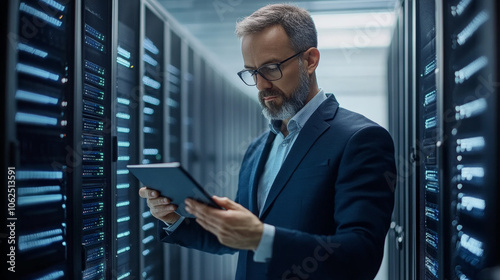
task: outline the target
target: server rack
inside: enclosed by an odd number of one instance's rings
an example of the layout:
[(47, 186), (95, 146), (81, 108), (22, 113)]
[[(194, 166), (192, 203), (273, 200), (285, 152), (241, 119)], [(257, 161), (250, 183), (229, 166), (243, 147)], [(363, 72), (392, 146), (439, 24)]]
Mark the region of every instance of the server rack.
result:
[(8, 17), (13, 17), (18, 24), (14, 28), (11, 24), (8, 51), (12, 58), (5, 73), (11, 73), (7, 81), (7, 126), (11, 126), (6, 137), (10, 140), (5, 154), (10, 154), (9, 171), (14, 171), (15, 178), (13, 188), (9, 188), (9, 195), (14, 194), (16, 205), (9, 210), (9, 217), (15, 225), (15, 243), (10, 245), (15, 245), (16, 265), (12, 278), (27, 279), (42, 277), (53, 279), (68, 277), (72, 274), (71, 268), (64, 260), (72, 253), (75, 243), (72, 225), (65, 222), (72, 217), (72, 201), (67, 201), (67, 197), (72, 197), (73, 172), (73, 162), (67, 159), (74, 152), (73, 116), (74, 100), (72, 94), (74, 83), (73, 45), (75, 10), (73, 3), (62, 4), (50, 1), (12, 1)]
[(82, 129), (81, 141), (82, 159), (82, 236), (83, 256), (82, 279), (105, 279), (111, 272), (111, 265), (109, 261), (112, 249), (111, 244), (113, 239), (111, 235), (112, 222), (111, 217), (112, 199), (110, 190), (112, 186), (112, 147), (112, 97), (115, 93), (112, 86), (114, 78), (114, 64), (111, 63), (113, 54), (112, 35), (112, 1), (84, 0), (82, 4), (82, 82), (83, 86), (81, 99), (82, 113), (81, 117)]
[(196, 156), (194, 146), (195, 136), (194, 138), (195, 128), (195, 117), (194, 115), (197, 111), (194, 100), (196, 99), (196, 95), (199, 91), (199, 87), (195, 78), (196, 76), (196, 65), (198, 60), (193, 48), (185, 44), (186, 51), (185, 52), (185, 67), (183, 67), (185, 73), (183, 79), (185, 83), (183, 88), (184, 90), (182, 102), (183, 122), (182, 128), (183, 142), (183, 149), (184, 153), (182, 157), (182, 161), (185, 165), (187, 169), (193, 172), (193, 176), (197, 176), (193, 170), (192, 163), (196, 161)]
[[(191, 162), (192, 170), (194, 178), (200, 182), (204, 182), (205, 178), (203, 170), (203, 165), (206, 161), (206, 151), (204, 147), (205, 143), (202, 141), (198, 141), (195, 139), (202, 139), (205, 134), (206, 136), (205, 126), (203, 123), (194, 121), (194, 131), (192, 140), (194, 144), (194, 160)], [(194, 111), (193, 114), (195, 120), (205, 119), (205, 113), (206, 109), (204, 105), (206, 96), (204, 89), (206, 88), (206, 63), (204, 59), (200, 57), (197, 64), (195, 64), (195, 69), (197, 80), (196, 91), (193, 95), (194, 98), (192, 103)]]
[[(142, 67), (141, 71), (142, 77), (142, 101), (140, 106), (142, 134), (141, 156), (143, 164), (164, 162), (166, 158), (164, 143), (166, 139), (165, 135), (166, 131), (165, 126), (165, 75), (166, 55), (165, 51), (167, 51), (165, 34), (166, 32), (165, 22), (162, 17), (155, 12), (153, 7), (146, 3), (143, 3), (142, 42)], [(140, 267), (140, 271), (142, 279), (163, 279), (163, 246), (159, 246), (155, 241), (157, 220), (151, 214), (145, 202), (141, 200), (142, 205), (140, 210), (142, 218), (140, 222), (141, 230), (140, 236), (141, 244), (140, 250), (142, 255)]]
[(169, 63), (167, 67), (168, 95), (167, 99), (168, 113), (169, 117), (168, 118), (169, 146), (167, 158), (169, 162), (177, 161), (177, 162), (181, 161), (182, 148), (181, 143), (181, 129), (182, 125), (181, 114), (181, 94), (183, 90), (182, 75), (181, 71), (182, 55), (181, 49), (182, 49), (181, 39), (171, 28), (169, 32), (170, 52)]
[(441, 5), (443, 51), (441, 85), (443, 92), (443, 116), (447, 117), (443, 122), (443, 150), (445, 157), (443, 162), (444, 178), (449, 186), (444, 198), (449, 215), (447, 226), (449, 233), (448, 243), (444, 253), (449, 256), (445, 263), (447, 267), (445, 277), (451, 279), (477, 279), (482, 277), (489, 280), (491, 276), (479, 275), (486, 268), (500, 265), (500, 248), (498, 238), (500, 231), (499, 213), (500, 193), (498, 189), (499, 179), (499, 145), (500, 141), (498, 83), (500, 81), (499, 68), (498, 26), (499, 6), (497, 1), (450, 1)]
[(212, 188), (211, 193), (217, 194), (228, 193), (225, 189), (229, 188), (228, 180), (229, 176), (226, 164), (225, 157), (226, 151), (223, 138), (228, 133), (227, 128), (224, 124), (224, 112), (225, 108), (231, 106), (224, 101), (223, 90), (224, 84), (221, 77), (213, 77), (213, 94), (215, 102), (213, 104), (213, 113), (212, 118), (215, 122), (214, 139), (214, 172), (211, 177), (212, 184), (206, 186)]
[[(224, 152), (224, 156), (226, 164), (225, 167), (230, 175), (228, 185), (233, 186), (237, 185), (238, 182), (237, 177), (235, 178), (240, 162), (236, 162), (236, 159), (234, 155), (237, 149), (233, 144), (235, 137), (235, 133), (229, 132), (224, 135), (224, 147), (227, 147)], [(230, 84), (226, 83), (224, 86), (224, 89), (222, 97), (224, 109), (223, 112), (223, 125), (228, 129), (232, 127), (233, 122), (235, 122), (236, 115), (235, 110), (231, 104), (234, 104), (235, 94), (234, 96), (234, 91)], [(258, 134), (251, 132), (255, 135), (259, 135)]]
[[(211, 105), (212, 113), (210, 118), (213, 120), (213, 155), (213, 169), (209, 170), (209, 182), (204, 186), (212, 193), (218, 195), (227, 195), (227, 189), (230, 188), (227, 181), (228, 177), (227, 171), (224, 166), (224, 160), (223, 155), (225, 148), (221, 145), (223, 144), (222, 139), (225, 133), (227, 133), (226, 128), (223, 124), (222, 113), (224, 109), (222, 95), (222, 77), (216, 73), (213, 74), (211, 87), (213, 100), (210, 105)], [(221, 266), (226, 256), (218, 256), (214, 257), (210, 256), (206, 258), (206, 269), (204, 273), (206, 278), (215, 279), (224, 279), (223, 275), (224, 271)]]
[(139, 275), (139, 260), (136, 256), (140, 256), (139, 247), (139, 214), (135, 205), (139, 205), (139, 198), (137, 194), (138, 182), (127, 170), (126, 165), (138, 163), (138, 152), (139, 110), (140, 99), (139, 80), (139, 43), (140, 17), (136, 11), (140, 11), (140, 1), (120, 0), (118, 4), (117, 56), (116, 61), (117, 66), (116, 85), (116, 96), (113, 100), (115, 111), (115, 125), (112, 129), (116, 136), (117, 160), (115, 173), (116, 178), (114, 186), (115, 204), (113, 217), (114, 225), (114, 236), (115, 250), (114, 268), (112, 277), (118, 279), (132, 279)]
[(417, 5), (415, 53), (415, 79), (416, 121), (415, 125), (416, 133), (416, 146), (417, 190), (419, 201), (418, 207), (419, 211), (417, 218), (419, 259), (418, 266), (423, 267), (425, 272), (420, 274), (419, 279), (442, 279), (443, 275), (442, 269), (443, 247), (441, 242), (444, 236), (442, 226), (444, 222), (443, 215), (441, 170), (439, 166), (440, 158), (437, 148), (441, 128), (440, 123), (442, 116), (437, 103), (439, 92), (436, 83), (437, 60), (436, 51), (436, 9), (434, 1), (418, 1)]
[[(190, 158), (193, 154), (193, 143), (194, 139), (192, 137), (195, 111), (191, 110), (193, 97), (196, 83), (194, 71), (195, 56), (195, 52), (185, 39), (181, 39), (181, 80), (180, 105), (180, 114), (179, 118), (181, 127), (180, 132), (181, 146), (180, 157), (180, 161), (187, 170), (191, 170)], [(166, 261), (164, 269), (165, 276), (169, 279), (182, 279), (183, 263), (187, 262), (186, 253), (187, 249), (174, 245), (166, 245), (166, 253), (165, 255)]]
[[(214, 137), (208, 137), (215, 128), (215, 121), (213, 116), (214, 112), (214, 91), (212, 78), (213, 72), (210, 64), (204, 60), (201, 64), (200, 79), (201, 87), (199, 95), (199, 99), (195, 102), (199, 102), (200, 110), (197, 114), (196, 119), (200, 130), (196, 139), (198, 152), (200, 156), (199, 166), (200, 176), (199, 180), (200, 184), (208, 188), (208, 191), (213, 192), (213, 179), (215, 168), (214, 163), (214, 148), (215, 142)], [(213, 257), (201, 251), (189, 251), (187, 267), (197, 267), (200, 269), (192, 270), (187, 272), (187, 279), (196, 279), (203, 278), (207, 275), (211, 278), (210, 271), (213, 267), (209, 267), (212, 262)]]
[[(414, 190), (418, 201), (417, 205), (408, 204), (408, 200), (398, 195), (395, 216), (399, 216), (403, 209), (410, 208), (407, 220), (418, 227), (405, 229), (394, 222), (390, 239), (403, 240), (410, 234), (414, 234), (417, 247), (415, 262), (409, 261), (414, 267), (414, 274), (401, 260), (401, 253), (391, 248), (391, 278), (418, 279), (497, 279), (491, 272), (500, 265), (500, 246), (496, 238), (500, 232), (498, 215), (500, 198), (498, 188), (499, 161), (498, 100), (499, 63), (498, 54), (498, 23), (499, 5), (494, 1), (455, 0), (451, 1), (412, 1), (412, 6), (404, 5), (406, 15), (413, 8), (414, 21), (404, 22), (403, 30), (410, 28), (414, 42), (404, 45), (394, 39), (391, 51), (389, 79), (391, 112), (392, 116), (391, 129), (395, 136), (398, 160), (411, 163), (410, 173), (404, 173), (406, 190)], [(405, 130), (399, 123), (405, 119), (405, 112), (400, 108), (409, 109), (414, 108), (415, 118), (408, 122), (402, 122), (410, 128)], [(401, 90), (400, 84), (408, 84), (412, 84), (409, 91)], [(399, 76), (402, 70), (410, 72), (408, 77)], [(403, 251), (412, 248), (403, 246)], [(417, 212), (414, 217), (410, 211)], [(414, 171), (415, 179), (411, 178)]]
[(415, 134), (415, 98), (414, 94), (415, 80), (413, 76), (415, 50), (412, 46), (415, 41), (416, 1), (397, 1), (395, 6), (396, 22), (389, 53), (388, 68), (389, 114), (389, 130), (395, 142), (395, 148), (397, 175), (390, 176), (386, 179), (396, 182), (395, 194), (396, 202), (390, 227), (388, 239), (389, 255), (389, 279), (416, 279), (419, 268), (417, 264), (417, 227), (416, 223), (417, 213), (416, 169), (417, 156)]
[[(248, 116), (248, 112), (246, 104), (246, 100), (242, 95), (241, 100), (245, 101), (240, 104), (227, 102), (224, 98), (224, 82), (222, 76), (211, 65), (207, 70), (207, 82), (206, 87), (210, 89), (212, 98), (207, 98), (206, 102), (208, 110), (206, 116), (208, 127), (212, 127), (211, 131), (213, 131), (214, 135), (207, 144), (208, 158), (207, 164), (213, 167), (207, 171), (209, 175), (206, 182), (206, 186), (212, 193), (229, 197), (236, 198), (230, 194), (236, 185), (230, 185), (229, 178), (233, 176), (227, 166), (224, 155), (229, 152), (229, 147), (224, 145), (224, 136), (228, 134), (245, 135), (250, 131), (250, 126), (245, 126), (246, 122), (241, 122), (243, 128), (237, 128), (231, 129), (224, 125), (224, 115), (229, 111), (233, 111), (238, 108), (238, 115)], [(244, 131), (239, 130), (244, 129)]]
[[(13, 152), (14, 148), (9, 148), (15, 141), (15, 136), (12, 132), (15, 128), (6, 124), (11, 123), (14, 118), (14, 114), (13, 110), (7, 110), (8, 107), (13, 107), (13, 98), (14, 86), (6, 81), (13, 79), (12, 75), (7, 76), (8, 69), (13, 69), (15, 64), (15, 48), (5, 42), (0, 44), (0, 81), (1, 89), (5, 94), (1, 95), (0, 100), (0, 108), (4, 122), (0, 126), (0, 132), (5, 136), (0, 139), (0, 148), (5, 151), (4, 156), (1, 160), (0, 165), (1, 170), (8, 170), (8, 168), (15, 165), (13, 157)], [(7, 0), (0, 3), (1, 18), (0, 21), (0, 34), (16, 33), (13, 30), (17, 30), (17, 14), (15, 5)], [(6, 223), (0, 227), (0, 233), (5, 233), (0, 238), (0, 252), (7, 252), (11, 244), (8, 244), (9, 229), (7, 228), (8, 224)], [(0, 217), (3, 221), (7, 221), (7, 216), (8, 200), (0, 201), (1, 212)], [(10, 252), (4, 254), (0, 257), (0, 261), (6, 265), (6, 269), (11, 265), (6, 262), (10, 259)], [(8, 181), (6, 186), (2, 192), (3, 197), (8, 198)], [(8, 172), (4, 173), (8, 176)]]
[[(204, 151), (201, 146), (204, 143), (198, 139), (203, 139), (203, 130), (204, 123), (199, 120), (203, 120), (202, 113), (204, 106), (203, 98), (206, 93), (204, 90), (204, 63), (200, 55), (194, 52), (188, 51), (188, 67), (183, 69), (189, 73), (187, 75), (192, 74), (193, 80), (190, 87), (188, 86), (183, 89), (186, 93), (184, 97), (182, 106), (187, 109), (182, 113), (186, 122), (185, 133), (187, 138), (183, 141), (185, 146), (185, 161), (183, 162), (186, 166), (191, 174), (198, 182), (202, 182)], [(185, 248), (180, 248), (179, 252), (180, 256), (179, 260), (181, 269), (178, 272), (179, 279), (195, 279), (200, 276), (195, 274), (195, 270), (189, 269), (191, 267), (196, 267), (193, 263), (200, 259), (198, 252), (193, 252)]]
[[(205, 81), (204, 88), (211, 92), (211, 96), (203, 95), (203, 106), (204, 108), (202, 117), (203, 119), (203, 135), (206, 136), (213, 132), (215, 129), (220, 127), (217, 123), (215, 115), (216, 111), (215, 104), (216, 97), (215, 86), (215, 75), (211, 65), (207, 64), (205, 66)], [(215, 156), (216, 144), (215, 137), (207, 137), (203, 143), (203, 150), (205, 154), (205, 160), (203, 163), (205, 175), (201, 183), (205, 186), (212, 186), (210, 192), (215, 193), (219, 193), (214, 187), (214, 178), (216, 171), (216, 154)]]

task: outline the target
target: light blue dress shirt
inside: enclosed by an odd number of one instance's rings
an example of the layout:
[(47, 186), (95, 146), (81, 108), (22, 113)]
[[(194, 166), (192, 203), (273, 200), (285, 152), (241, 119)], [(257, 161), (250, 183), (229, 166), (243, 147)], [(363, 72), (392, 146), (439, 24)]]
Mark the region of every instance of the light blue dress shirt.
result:
[[(326, 93), (321, 89), (305, 106), (290, 119), (287, 126), (288, 134), (286, 137), (282, 134), (281, 129), (282, 121), (271, 121), (269, 124), (271, 131), (276, 134), (269, 156), (265, 165), (264, 171), (259, 181), (257, 193), (257, 203), (260, 215), (272, 185), (281, 167), (292, 147), (302, 128), (310, 117), (327, 98)], [(265, 262), (272, 257), (272, 248), (275, 232), (275, 227), (264, 223), (264, 230), (263, 235), (253, 258), (255, 262)]]

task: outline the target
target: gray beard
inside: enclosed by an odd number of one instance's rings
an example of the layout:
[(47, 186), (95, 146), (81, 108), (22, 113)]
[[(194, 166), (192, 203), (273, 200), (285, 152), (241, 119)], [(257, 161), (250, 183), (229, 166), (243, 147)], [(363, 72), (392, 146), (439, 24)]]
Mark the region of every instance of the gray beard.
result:
[(264, 117), (270, 121), (273, 120), (285, 120), (290, 119), (299, 111), (304, 107), (307, 98), (309, 94), (309, 78), (306, 69), (303, 68), (303, 63), (299, 60), (300, 73), (299, 74), (299, 83), (297, 87), (293, 92), (289, 99), (284, 98), (281, 107), (278, 111), (273, 111), (264, 105), (266, 104), (261, 104), (263, 108), (262, 111)]

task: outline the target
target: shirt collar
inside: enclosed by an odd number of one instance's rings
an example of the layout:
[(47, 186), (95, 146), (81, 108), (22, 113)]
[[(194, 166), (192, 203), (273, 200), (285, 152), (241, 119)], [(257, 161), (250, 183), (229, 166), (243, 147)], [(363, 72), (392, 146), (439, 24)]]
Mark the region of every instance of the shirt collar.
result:
[[(287, 128), (290, 134), (293, 134), (301, 129), (305, 124), (310, 117), (327, 97), (323, 90), (324, 89), (320, 89), (318, 93), (298, 112), (292, 117), (288, 123)], [(281, 132), (281, 128), (282, 120), (271, 120), (269, 123), (270, 130), (274, 133), (277, 134)]]

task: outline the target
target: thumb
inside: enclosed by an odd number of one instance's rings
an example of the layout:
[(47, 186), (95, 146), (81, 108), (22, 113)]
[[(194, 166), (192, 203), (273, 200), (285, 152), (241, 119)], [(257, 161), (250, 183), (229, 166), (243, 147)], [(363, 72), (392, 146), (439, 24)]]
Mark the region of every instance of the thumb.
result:
[(238, 208), (239, 204), (238, 204), (235, 202), (226, 197), (219, 197), (214, 195), (212, 198), (218, 205), (226, 209), (227, 210), (233, 209), (233, 210)]

